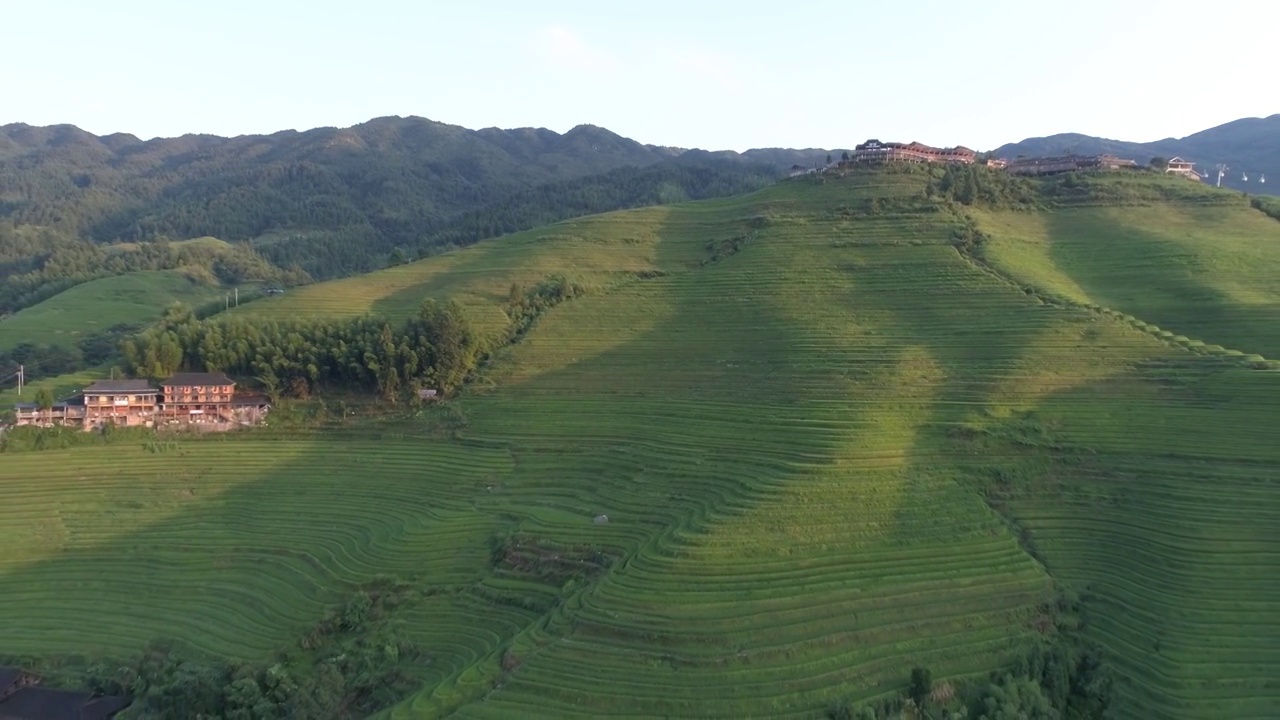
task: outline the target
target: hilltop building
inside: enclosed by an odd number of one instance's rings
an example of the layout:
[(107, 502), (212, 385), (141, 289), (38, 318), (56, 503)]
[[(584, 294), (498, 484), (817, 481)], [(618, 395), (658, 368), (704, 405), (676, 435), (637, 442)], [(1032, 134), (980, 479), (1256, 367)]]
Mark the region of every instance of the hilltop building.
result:
[(179, 373), (161, 382), (158, 387), (148, 381), (135, 379), (98, 381), (88, 386), (76, 397), (55, 403), (47, 410), (33, 403), (15, 405), (16, 424), (23, 425), (80, 427), (86, 430), (98, 429), (108, 424), (120, 427), (154, 427), (158, 425), (198, 426), (202, 429), (218, 430), (260, 423), (270, 408), (268, 400), (260, 394), (236, 392), (235, 382), (223, 373)]
[(1048, 157), (1020, 158), (1008, 162), (1005, 169), (1009, 174), (1034, 176), (1076, 171), (1095, 170), (1116, 170), (1126, 168), (1136, 168), (1137, 164), (1134, 160), (1120, 158), (1111, 154), (1093, 155), (1071, 155)]
[(937, 148), (913, 141), (909, 143), (885, 142), (873, 139), (856, 146), (851, 158), (854, 163), (880, 164), (893, 162), (971, 164), (976, 160), (976, 152), (965, 147)]
[(1194, 163), (1183, 159), (1179, 157), (1174, 157), (1168, 161), (1165, 171), (1168, 174), (1173, 174), (1195, 180), (1199, 182), (1203, 180), (1202, 176), (1194, 170)]

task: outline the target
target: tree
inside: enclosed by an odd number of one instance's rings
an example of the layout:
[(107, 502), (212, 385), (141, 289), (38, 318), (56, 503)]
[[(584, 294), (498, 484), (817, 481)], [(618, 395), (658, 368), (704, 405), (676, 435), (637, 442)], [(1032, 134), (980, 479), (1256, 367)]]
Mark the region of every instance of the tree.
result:
[(841, 157), (842, 161), (848, 162), (850, 159), (850, 155), (848, 151), (846, 150), (847, 151), (843, 151)]
[(44, 413), (46, 422), (50, 422), (51, 411), (54, 401), (52, 393), (48, 388), (42, 388), (35, 394), (35, 402), (39, 409)]
[(932, 691), (932, 680), (931, 671), (925, 668), (917, 667), (911, 671), (911, 677), (907, 695), (915, 702), (917, 706), (922, 706), (929, 696)]
[(982, 703), (982, 713), (979, 720), (1058, 720), (1061, 716), (1046, 696), (1041, 686), (1034, 680), (1026, 677), (1014, 678), (1007, 676), (1000, 683), (990, 686)]
[(1149, 166), (1156, 170), (1163, 171), (1167, 169), (1169, 160), (1163, 157), (1157, 156), (1150, 159)]
[(831, 153), (827, 153), (826, 158), (826, 162), (828, 165), (832, 163), (833, 159), (833, 157)]

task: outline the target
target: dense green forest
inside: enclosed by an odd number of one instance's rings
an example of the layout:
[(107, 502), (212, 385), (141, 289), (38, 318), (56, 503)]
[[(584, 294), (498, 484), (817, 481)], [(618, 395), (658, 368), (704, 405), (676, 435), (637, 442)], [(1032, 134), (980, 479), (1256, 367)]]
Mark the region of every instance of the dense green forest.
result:
[(774, 182), (776, 173), (771, 167), (705, 157), (695, 160), (673, 160), (646, 167), (624, 167), (599, 175), (550, 183), (518, 190), (475, 208), (444, 218), (420, 217), (405, 225), (377, 227), (370, 224), (335, 225), (327, 231), (316, 225), (316, 232), (292, 232), (259, 246), (263, 254), (278, 265), (300, 267), (318, 277), (336, 277), (369, 270), (399, 259), (421, 257), (495, 236), (541, 226), (564, 219), (618, 209), (734, 195), (758, 189)]
[[(732, 195), (760, 188), (777, 179), (779, 163), (813, 162), (823, 151), (688, 152), (642, 145), (600, 128), (582, 125), (562, 135), (546, 130), (468, 130), (419, 118), (380, 118), (354, 127), (229, 138), (194, 136), (143, 141), (128, 135), (95, 136), (68, 125), (42, 128), (17, 125), (0, 126), (0, 316), (33, 305), (81, 282), (141, 270), (184, 269), (212, 282), (232, 285), (253, 280), (286, 285), (355, 274), (491, 237), (576, 216), (645, 205)], [(208, 236), (225, 243), (187, 247), (176, 241)]]
[(393, 400), (414, 387), (431, 387), (448, 391), (458, 387), (479, 360), (482, 349), (463, 312), (456, 304), (442, 305), (427, 300), (416, 317), (399, 324), (368, 317), (348, 320), (315, 320), (281, 323), (235, 317), (200, 320), (189, 309), (176, 305), (158, 325), (122, 344), (128, 372), (140, 377), (161, 378), (178, 371), (224, 371), (236, 376), (255, 378), (274, 400), (282, 393), (305, 398), (317, 387), (343, 387), (377, 391), (385, 400)]

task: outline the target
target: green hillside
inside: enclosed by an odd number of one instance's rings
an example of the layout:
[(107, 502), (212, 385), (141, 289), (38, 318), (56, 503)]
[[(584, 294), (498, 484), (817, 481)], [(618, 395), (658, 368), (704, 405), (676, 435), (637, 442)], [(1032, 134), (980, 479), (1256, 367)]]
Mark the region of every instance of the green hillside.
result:
[(222, 297), (224, 289), (190, 279), (180, 271), (146, 271), (98, 279), (75, 286), (31, 307), (26, 308), (0, 320), (0, 352), (24, 342), (46, 345), (73, 345), (88, 334), (120, 324), (145, 324), (159, 318), (170, 303), (179, 302), (194, 306)]
[(1274, 271), (1280, 264), (1279, 225), (1263, 213), (1242, 205), (1155, 204), (1145, 207), (1068, 209), (1053, 213), (991, 213), (982, 217), (993, 240), (984, 247), (984, 257), (1016, 280), (1073, 302), (1113, 309), (1191, 339), (1280, 360), (1280, 281)]
[(510, 288), (565, 274), (590, 292), (547, 311), (520, 342), (498, 352), (460, 399), (403, 416), (169, 443), (128, 442), (4, 456), (7, 522), (1, 526), (0, 613), (7, 651), (51, 663), (66, 656), (131, 657), (156, 638), (177, 638), (211, 656), (263, 663), (378, 578), (396, 577), (415, 590), (375, 622), (429, 659), (389, 645), (377, 663), (398, 668), (416, 687), (383, 717), (821, 717), (827, 707), (898, 695), (914, 667), (927, 667), (942, 688), (978, 681), (1056, 635), (1064, 597), (1080, 597), (1078, 619), (1116, 672), (1115, 718), (1270, 718), (1280, 700), (1273, 678), (1280, 666), (1280, 444), (1280, 374), (1249, 354), (1280, 358), (1274, 326), (1279, 225), (1232, 194), (1151, 195), (1127, 206), (1077, 203), (1063, 210), (981, 211), (926, 198), (926, 175), (888, 172), (792, 182), (733, 199), (619, 212), (550, 226), (364, 276), (299, 288), (238, 311), (277, 320), (309, 315), (409, 314), (424, 297), (459, 299), (486, 333), (500, 330)]

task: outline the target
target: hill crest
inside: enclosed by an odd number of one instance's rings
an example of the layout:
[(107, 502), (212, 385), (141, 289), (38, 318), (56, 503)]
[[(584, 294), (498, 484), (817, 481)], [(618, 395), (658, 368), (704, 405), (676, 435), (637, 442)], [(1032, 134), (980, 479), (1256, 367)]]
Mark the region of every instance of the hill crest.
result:
[[(1145, 163), (1154, 157), (1168, 158), (1178, 156), (1196, 163), (1200, 172), (1210, 172), (1219, 164), (1225, 164), (1229, 169), (1223, 179), (1223, 186), (1255, 194), (1280, 194), (1280, 112), (1266, 117), (1241, 118), (1179, 138), (1169, 138), (1143, 143), (1071, 133), (1029, 138), (997, 148), (992, 154), (1003, 157), (1054, 155), (1070, 153), (1088, 154), (1115, 153)], [(1259, 183), (1257, 179), (1268, 174), (1277, 179), (1268, 184)]]

